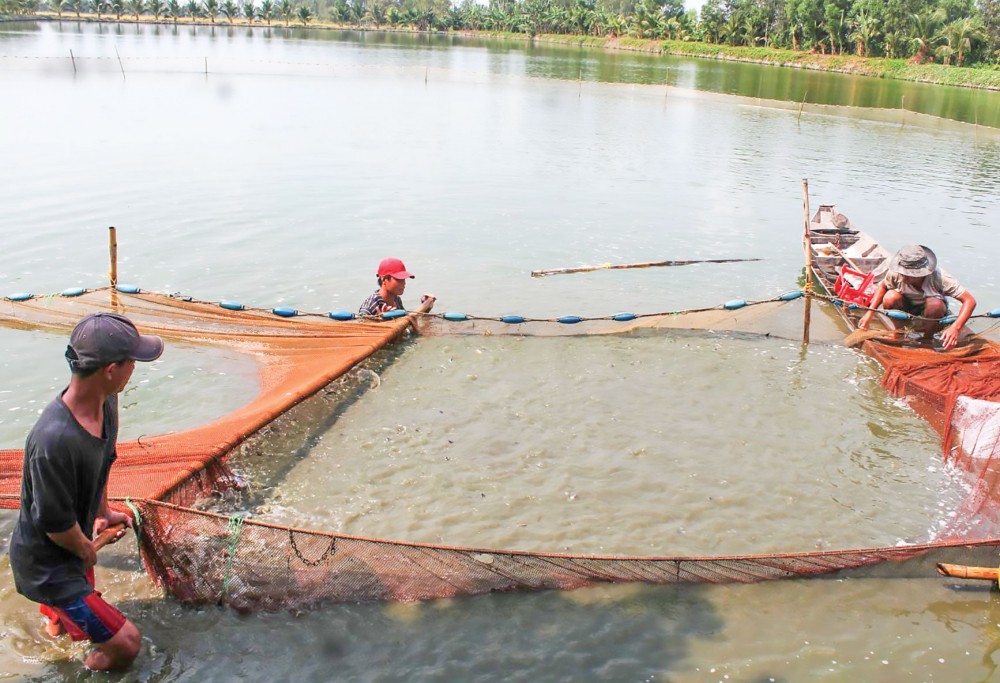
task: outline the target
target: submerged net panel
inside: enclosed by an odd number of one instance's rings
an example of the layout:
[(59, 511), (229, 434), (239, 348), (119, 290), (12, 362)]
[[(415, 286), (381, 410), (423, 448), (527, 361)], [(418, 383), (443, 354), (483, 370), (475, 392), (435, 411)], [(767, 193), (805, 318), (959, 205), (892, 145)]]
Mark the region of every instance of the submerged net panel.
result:
[[(188, 302), (157, 294), (128, 295), (100, 289), (74, 298), (55, 297), (3, 303), (0, 307), (0, 324), (14, 327), (68, 332), (83, 315), (104, 310), (127, 314), (143, 332), (231, 348), (256, 359), (259, 367), (259, 392), (241, 408), (195, 429), (118, 443), (118, 458), (109, 482), (109, 496), (160, 499), (183, 486), (186, 490), (174, 501), (188, 500), (212, 489), (214, 479), (226, 472), (220, 460), (242, 441), (275, 418), (402, 334), (410, 322), (405, 319), (382, 322), (339, 322), (318, 317), (282, 318), (262, 311), (232, 311), (212, 305)], [(0, 451), (0, 505), (13, 507), (10, 496), (19, 492), (23, 454), (20, 450)]]
[[(821, 575), (880, 564), (907, 562), (936, 552), (961, 550), (972, 560), (994, 564), (1000, 540), (971, 543), (943, 543), (838, 551), (722, 557), (624, 557), (534, 553), (414, 544), (284, 528), (182, 508), (154, 501), (140, 502), (143, 555), (170, 595), (189, 603), (226, 604), (242, 611), (269, 611), (312, 608), (325, 603), (378, 600), (411, 601), (498, 592), (577, 588), (602, 583), (747, 583), (786, 578)], [(925, 565), (917, 575), (928, 575)]]
[[(130, 497), (139, 503), (144, 561), (150, 572), (174, 596), (186, 602), (227, 604), (251, 612), (312, 607), (321, 603), (366, 600), (415, 600), (513, 590), (566, 589), (604, 582), (683, 583), (751, 582), (907, 564), (944, 552), (972, 554), (980, 564), (993, 565), (1000, 540), (980, 528), (982, 541), (971, 542), (972, 529), (955, 530), (956, 541), (921, 545), (838, 551), (722, 557), (626, 557), (584, 556), (451, 547), (364, 538), (282, 527), (191, 509), (198, 499), (231, 486), (223, 459), (248, 436), (402, 333), (410, 321), (342, 323), (316, 317), (281, 318), (262, 311), (235, 311), (155, 294), (123, 295), (106, 289), (71, 299), (57, 297), (0, 304), (0, 325), (67, 332), (82, 315), (103, 309), (127, 313), (143, 331), (233, 348), (258, 360), (260, 392), (243, 407), (200, 428), (122, 443), (109, 487), (112, 497)], [(973, 495), (980, 502), (974, 513), (995, 509), (993, 466), (1000, 426), (1000, 356), (997, 344), (981, 341), (948, 354), (868, 342), (864, 348), (886, 368), (885, 385), (894, 393), (911, 397), (915, 409), (930, 420), (949, 442), (958, 439), (955, 461), (965, 463), (978, 479)], [(456, 327), (444, 320), (418, 320), (422, 330), (439, 333), (601, 334), (651, 327), (769, 333), (777, 314), (797, 311), (788, 329), (798, 329), (798, 310), (773, 302), (738, 311), (714, 310), (674, 315), (647, 316), (631, 322), (591, 321), (576, 326), (542, 321), (516, 325), (486, 320)], [(0, 450), (0, 506), (17, 507), (22, 452)]]

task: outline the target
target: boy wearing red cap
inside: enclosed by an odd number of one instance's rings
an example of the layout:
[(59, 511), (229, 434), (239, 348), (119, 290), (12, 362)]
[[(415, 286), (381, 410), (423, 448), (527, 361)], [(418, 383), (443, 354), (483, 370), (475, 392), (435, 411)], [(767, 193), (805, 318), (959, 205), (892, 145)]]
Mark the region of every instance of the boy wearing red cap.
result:
[(51, 619), (45, 630), (53, 637), (65, 629), (74, 640), (91, 640), (95, 646), (84, 661), (92, 671), (128, 668), (138, 654), (141, 636), (136, 626), (94, 591), (92, 576), (97, 554), (92, 538), (114, 524), (131, 524), (127, 515), (109, 508), (106, 489), (109, 472), (115, 458), (118, 427), (117, 396), (129, 381), (137, 361), (153, 361), (161, 355), (164, 346), (160, 337), (141, 335), (127, 318), (107, 312), (86, 316), (74, 328), (65, 354), (72, 372), (69, 386), (44, 409), (25, 442), (19, 517), (8, 548), (17, 592), (40, 604), (42, 613)]
[[(389, 257), (380, 262), (377, 273), (378, 289), (363, 302), (359, 309), (359, 314), (363, 316), (379, 316), (386, 312), (394, 310), (405, 310), (401, 297), (405, 290), (406, 280), (416, 277), (408, 272), (400, 259), (393, 257)], [(421, 299), (421, 303), (414, 313), (425, 313), (431, 310), (436, 299), (433, 295), (425, 294)]]

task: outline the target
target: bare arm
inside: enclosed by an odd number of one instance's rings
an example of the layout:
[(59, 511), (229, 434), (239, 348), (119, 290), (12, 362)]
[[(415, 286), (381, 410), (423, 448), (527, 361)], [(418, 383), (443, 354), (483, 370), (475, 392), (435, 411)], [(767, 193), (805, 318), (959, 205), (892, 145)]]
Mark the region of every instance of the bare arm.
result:
[(427, 313), (431, 311), (436, 300), (435, 296), (428, 294), (422, 295), (420, 306), (416, 309), (415, 313)]
[(941, 336), (942, 345), (944, 349), (949, 349), (957, 345), (958, 337), (963, 327), (971, 316), (975, 308), (977, 302), (971, 293), (967, 291), (958, 298), (962, 305), (959, 313), (956, 318), (955, 322), (942, 331)]
[(48, 538), (61, 547), (83, 560), (85, 568), (90, 569), (96, 562), (96, 551), (91, 540), (84, 535), (79, 525), (75, 523), (71, 528), (63, 532), (53, 533), (47, 533)]
[(861, 318), (858, 324), (859, 329), (867, 329), (872, 317), (874, 316), (875, 311), (881, 304), (888, 289), (883, 281), (878, 286), (869, 305), (870, 310)]

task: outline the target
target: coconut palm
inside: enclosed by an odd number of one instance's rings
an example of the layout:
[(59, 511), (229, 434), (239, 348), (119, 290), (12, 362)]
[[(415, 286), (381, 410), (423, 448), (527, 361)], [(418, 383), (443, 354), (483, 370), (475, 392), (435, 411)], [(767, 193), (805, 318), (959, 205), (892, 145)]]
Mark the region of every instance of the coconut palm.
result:
[(126, 8), (128, 12), (134, 15), (134, 19), (138, 22), (139, 16), (145, 13), (145, 0), (127, 0), (126, 4)]
[(165, 15), (176, 23), (183, 15), (183, 9), (179, 1), (180, 0), (167, 0), (165, 7)]
[(247, 20), (251, 25), (256, 17), (257, 19), (257, 9), (253, 0), (246, 0), (241, 3), (240, 8), (242, 14)]
[(146, 10), (148, 14), (153, 14), (154, 20), (158, 21), (164, 13), (165, 7), (163, 0), (147, 0)]
[(972, 50), (974, 43), (985, 40), (986, 33), (981, 22), (978, 18), (972, 18), (966, 17), (953, 22), (946, 27), (945, 34), (947, 46), (956, 58), (956, 64), (962, 67), (967, 53)]
[(116, 20), (120, 21), (121, 17), (125, 12), (125, 5), (124, 0), (110, 0), (109, 4), (109, 8), (111, 13), (115, 14)]
[(84, 7), (84, 0), (69, 0), (67, 4), (67, 8), (75, 13), (77, 18), (81, 18), (81, 13)]
[(50, 11), (55, 11), (60, 19), (64, 10), (68, 8), (68, 0), (49, 0), (49, 5)]
[(368, 5), (367, 10), (363, 19), (377, 30), (384, 24), (387, 23), (386, 11), (387, 9), (385, 3), (380, 0), (372, 0)]
[(218, 0), (203, 0), (203, 6), (204, 16), (208, 17), (213, 25), (220, 11)]
[(195, 19), (202, 16), (202, 9), (198, 0), (187, 0), (184, 6), (184, 13), (190, 18)]
[(295, 13), (295, 8), (291, 1), (292, 0), (280, 0), (280, 1), (277, 7), (277, 12), (284, 20), (286, 28)]
[(239, 8), (233, 0), (225, 0), (220, 6), (219, 10), (231, 25), (234, 21), (234, 20), (239, 14)]
[(915, 60), (919, 62), (927, 61), (942, 41), (942, 35), (941, 30), (945, 15), (943, 11), (939, 9), (934, 11), (911, 15), (912, 36), (910, 40), (912, 45), (916, 48)]
[(272, 0), (263, 0), (258, 11), (258, 17), (269, 25), (270, 25), (275, 13), (275, 9)]
[(303, 26), (307, 25), (312, 18), (312, 12), (308, 7), (304, 6), (299, 6), (296, 15), (297, 19), (303, 24)]

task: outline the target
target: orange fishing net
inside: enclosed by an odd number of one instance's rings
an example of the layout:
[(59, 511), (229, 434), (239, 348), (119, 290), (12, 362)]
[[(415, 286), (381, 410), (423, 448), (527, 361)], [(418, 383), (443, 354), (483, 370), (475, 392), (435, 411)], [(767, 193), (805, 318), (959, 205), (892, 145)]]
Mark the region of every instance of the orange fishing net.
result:
[[(237, 515), (227, 516), (192, 508), (208, 494), (222, 492), (235, 483), (225, 464), (227, 457), (261, 428), (400, 335), (412, 324), (408, 318), (378, 322), (338, 322), (319, 316), (278, 317), (266, 311), (236, 311), (156, 294), (127, 295), (104, 289), (73, 298), (53, 297), (1, 304), (0, 324), (14, 327), (68, 331), (86, 313), (111, 309), (128, 314), (142, 331), (236, 349), (258, 360), (260, 392), (241, 408), (199, 428), (120, 444), (108, 489), (114, 499), (129, 497), (137, 515), (142, 554), (148, 571), (175, 597), (190, 602), (228, 604), (242, 610), (273, 610), (308, 607), (330, 601), (412, 600), (524, 589), (572, 588), (600, 582), (748, 582), (849, 570), (878, 572), (886, 561), (905, 562), (927, 576), (935, 560), (993, 565), (1000, 539), (973, 540), (970, 529), (949, 541), (916, 546), (731, 557), (605, 557), (473, 549), (364, 538), (263, 524)], [(975, 486), (979, 510), (992, 501), (993, 453), (997, 449), (1000, 397), (1000, 354), (996, 345), (982, 340), (951, 355), (901, 348), (870, 341), (864, 349), (886, 367), (886, 386), (895, 393), (911, 397), (915, 408), (942, 432), (956, 459), (967, 463), (982, 485)], [(0, 450), (0, 507), (17, 508), (23, 452)], [(738, 313), (708, 312), (712, 328), (739, 329)], [(675, 315), (641, 321), (647, 327), (684, 327)], [(759, 310), (743, 320), (752, 330), (762, 325)], [(452, 324), (437, 320), (430, 330), (445, 334)], [(611, 329), (594, 322), (588, 333), (606, 333)], [(490, 333), (491, 325), (479, 321), (478, 333)], [(961, 417), (952, 431), (951, 414)]]

